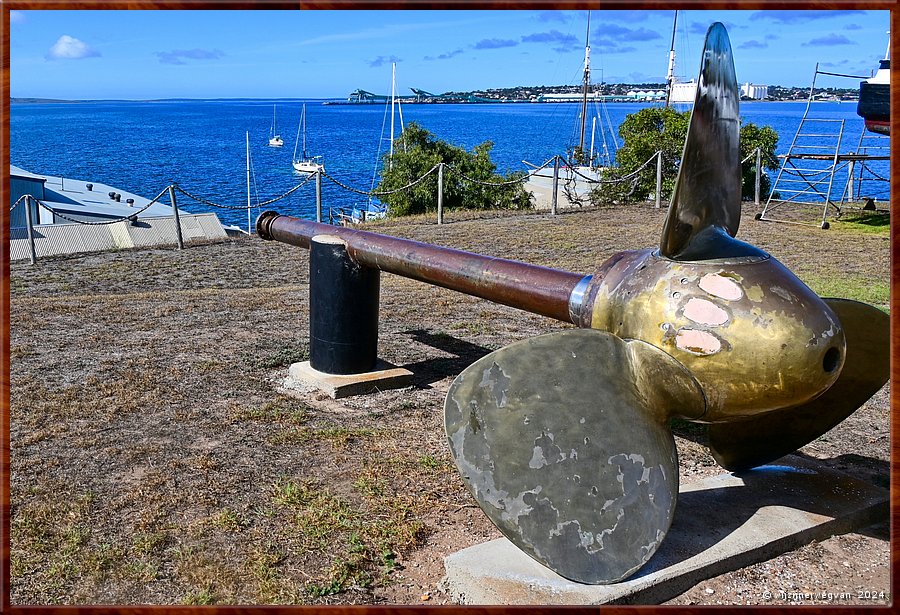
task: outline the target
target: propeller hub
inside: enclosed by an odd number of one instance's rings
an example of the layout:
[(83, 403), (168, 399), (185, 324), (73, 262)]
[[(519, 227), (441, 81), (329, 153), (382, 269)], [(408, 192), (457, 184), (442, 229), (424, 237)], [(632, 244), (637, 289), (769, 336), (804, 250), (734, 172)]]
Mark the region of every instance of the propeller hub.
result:
[(844, 335), (838, 318), (824, 301), (774, 258), (753, 256), (698, 262), (677, 262), (662, 257), (653, 249), (625, 253), (607, 262), (594, 277), (584, 296), (591, 306), (585, 309), (581, 325), (608, 331), (625, 339), (639, 339), (662, 349), (690, 369), (708, 396), (709, 407), (702, 420), (713, 422), (751, 416), (809, 401), (825, 391), (838, 378), (846, 353)]

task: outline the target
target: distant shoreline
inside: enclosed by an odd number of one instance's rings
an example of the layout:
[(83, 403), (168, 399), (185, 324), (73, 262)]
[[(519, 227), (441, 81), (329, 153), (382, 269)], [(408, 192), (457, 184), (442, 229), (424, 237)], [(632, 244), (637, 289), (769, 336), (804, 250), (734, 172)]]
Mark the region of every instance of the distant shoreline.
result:
[(232, 98), (178, 98), (156, 99), (60, 99), (25, 97), (10, 97), (10, 104), (71, 104), (104, 102), (127, 103), (185, 102), (217, 102), (238, 101), (291, 102), (314, 101), (343, 100), (334, 98), (244, 98), (240, 97)]
[[(367, 106), (383, 104), (379, 102), (357, 103), (338, 98), (183, 98), (161, 99), (54, 99), (42, 98), (10, 97), (10, 103), (14, 105), (25, 104), (79, 104), (102, 103), (168, 103), (191, 102), (280, 102), (288, 103), (297, 102), (316, 102), (327, 103), (339, 106)], [(467, 102), (420, 102), (403, 100), (403, 104), (552, 104), (580, 104), (580, 101), (557, 101), (534, 103), (530, 101), (506, 100)], [(807, 103), (806, 99), (774, 99), (772, 100), (754, 100), (741, 102), (766, 103), (770, 102)], [(829, 102), (856, 103), (858, 99), (845, 99), (841, 100), (815, 100), (812, 102)], [(621, 102), (647, 102), (634, 100)], [(609, 101), (614, 104), (620, 101)]]

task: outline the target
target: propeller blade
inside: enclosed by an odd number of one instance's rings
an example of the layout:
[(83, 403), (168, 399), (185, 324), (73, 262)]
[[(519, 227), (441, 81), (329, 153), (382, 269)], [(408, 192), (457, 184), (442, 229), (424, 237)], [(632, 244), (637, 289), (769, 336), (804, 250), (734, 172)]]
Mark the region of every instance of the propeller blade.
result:
[(740, 123), (739, 114), (739, 95), (730, 42), (724, 26), (717, 22), (710, 26), (706, 37), (695, 99), (675, 188), (663, 230), (660, 248), (661, 255), (674, 260), (701, 260), (762, 254), (757, 248), (733, 239), (739, 227), (741, 208), (741, 172), (739, 144)]
[(890, 351), (890, 320), (887, 314), (867, 304), (845, 299), (823, 299), (837, 315), (844, 330), (846, 341), (846, 358), (840, 375), (833, 385), (821, 395), (807, 404), (761, 415), (753, 419), (725, 424), (712, 424), (709, 429), (710, 448), (716, 461), (728, 470), (740, 471), (768, 463), (797, 450), (827, 432), (855, 411), (882, 387), (889, 379)]
[(528, 555), (567, 579), (595, 584), (619, 581), (641, 567), (656, 551), (671, 523), (678, 491), (677, 453), (667, 419), (674, 415), (700, 417), (707, 406), (700, 385), (678, 361), (650, 344), (587, 328), (549, 334), (518, 342), (491, 353), (469, 366), (452, 383), (445, 405), (445, 428), (454, 460), (466, 484), (485, 513), (504, 535)]

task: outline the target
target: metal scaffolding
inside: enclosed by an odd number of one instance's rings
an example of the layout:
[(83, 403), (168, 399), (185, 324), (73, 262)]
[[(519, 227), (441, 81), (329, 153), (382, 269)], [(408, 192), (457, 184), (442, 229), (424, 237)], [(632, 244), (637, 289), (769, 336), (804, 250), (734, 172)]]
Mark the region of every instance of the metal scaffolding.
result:
[[(846, 207), (856, 206), (864, 210), (876, 210), (877, 195), (884, 190), (871, 191), (872, 182), (889, 184), (888, 173), (880, 174), (871, 163), (878, 161), (889, 161), (889, 137), (867, 132), (864, 128), (854, 151), (841, 153), (841, 146), (845, 136), (846, 120), (808, 117), (813, 99), (816, 79), (819, 74), (864, 79), (860, 77), (819, 71), (817, 64), (805, 111), (787, 153), (779, 156), (781, 164), (769, 197), (761, 213), (755, 217), (759, 220), (821, 226), (824, 230), (830, 227), (827, 218), (830, 209), (839, 217)], [(776, 216), (778, 209), (791, 204), (823, 208), (819, 222), (804, 222)]]

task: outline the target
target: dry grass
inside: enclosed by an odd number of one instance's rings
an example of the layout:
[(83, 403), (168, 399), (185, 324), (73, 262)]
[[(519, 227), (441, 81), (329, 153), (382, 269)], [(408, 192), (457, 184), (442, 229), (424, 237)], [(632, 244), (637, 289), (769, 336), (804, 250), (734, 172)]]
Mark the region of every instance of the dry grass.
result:
[[(308, 357), (307, 252), (277, 243), (245, 240), (173, 250), (124, 251), (44, 260), (34, 267), (15, 262), (11, 275), (11, 406), (12, 602), (42, 604), (95, 603), (369, 603), (390, 600), (411, 559), (456, 525), (466, 541), (495, 532), (470, 499), (452, 464), (442, 427), (443, 399), (452, 378), (477, 358), (509, 343), (567, 325), (391, 275), (383, 275), (379, 356), (415, 372), (413, 387), (334, 402), (314, 393), (287, 396), (278, 388), (289, 364)], [(543, 214), (450, 214), (443, 228), (426, 219), (378, 222), (377, 230), (405, 237), (587, 273), (615, 251), (655, 244), (664, 211), (645, 206), (569, 212), (555, 217)], [(853, 296), (887, 307), (888, 239), (885, 230), (833, 230), (758, 223), (747, 215), (740, 236), (762, 246), (823, 293)], [(690, 426), (676, 425), (684, 479), (716, 470)], [(841, 443), (839, 452), (877, 461), (889, 458), (887, 440)], [(887, 423), (885, 402), (859, 411), (860, 420)], [(860, 462), (861, 474), (870, 477), (882, 471)]]

